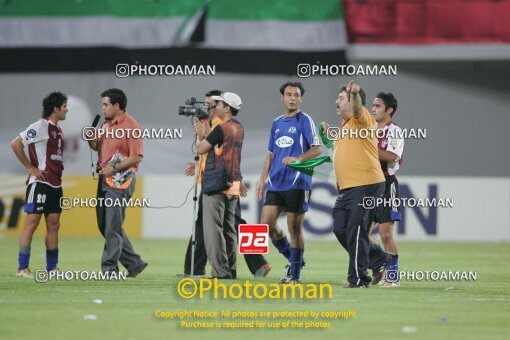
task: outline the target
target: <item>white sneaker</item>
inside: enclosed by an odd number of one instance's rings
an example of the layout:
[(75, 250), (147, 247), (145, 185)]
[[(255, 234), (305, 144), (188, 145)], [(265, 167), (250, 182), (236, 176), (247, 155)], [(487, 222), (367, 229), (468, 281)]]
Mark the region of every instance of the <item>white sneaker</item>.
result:
[(35, 277), (29, 268), (24, 268), (26, 269), (17, 270), (16, 275), (18, 277), (20, 277), (28, 279), (32, 279)]
[(283, 278), (277, 283), (284, 284), (301, 284), (301, 279), (297, 279), (291, 276), (287, 276)]
[(400, 287), (400, 281), (395, 282), (381, 281), (380, 285), (382, 289), (383, 288), (395, 288)]

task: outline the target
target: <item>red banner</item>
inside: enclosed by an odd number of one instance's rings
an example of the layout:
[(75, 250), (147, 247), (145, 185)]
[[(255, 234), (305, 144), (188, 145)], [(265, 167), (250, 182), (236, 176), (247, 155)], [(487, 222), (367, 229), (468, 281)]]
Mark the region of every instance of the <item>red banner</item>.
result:
[(510, 43), (510, 0), (343, 0), (349, 43), (383, 43), (406, 44), (480, 43)]

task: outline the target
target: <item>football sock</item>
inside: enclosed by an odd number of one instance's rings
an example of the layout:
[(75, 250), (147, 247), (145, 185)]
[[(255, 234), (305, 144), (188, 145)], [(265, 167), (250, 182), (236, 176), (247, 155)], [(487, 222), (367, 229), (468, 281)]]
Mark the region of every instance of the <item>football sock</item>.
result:
[(387, 266), (388, 267), (391, 269), (399, 270), (398, 269), (399, 266), (398, 261), (398, 254), (388, 254), (391, 256), (391, 260), (389, 262)]
[(290, 247), (290, 276), (291, 276), (296, 279), (300, 279), (300, 274), (302, 266), (303, 260), (304, 249), (302, 249)]
[(24, 269), (28, 268), (29, 264), (30, 254), (30, 250), (31, 250), (30, 246), (25, 246), (24, 248), (23, 246), (19, 252), (19, 256), (18, 259), (19, 265), (18, 270)]
[[(398, 270), (399, 272), (398, 255), (396, 254), (389, 254), (391, 255), (391, 259), (389, 263), (388, 263), (386, 267), (387, 271), (387, 275), (386, 280), (390, 282), (394, 282), (399, 281), (399, 277)], [(388, 273), (390, 271), (393, 273)]]
[(50, 250), (48, 250), (46, 252), (46, 267), (47, 271), (53, 270), (56, 269), (58, 261), (58, 248)]
[(289, 259), (291, 255), (290, 248), (290, 244), (286, 236), (282, 237), (284, 238), (278, 239), (273, 239), (272, 242), (274, 245), (282, 255), (286, 257), (285, 258)]

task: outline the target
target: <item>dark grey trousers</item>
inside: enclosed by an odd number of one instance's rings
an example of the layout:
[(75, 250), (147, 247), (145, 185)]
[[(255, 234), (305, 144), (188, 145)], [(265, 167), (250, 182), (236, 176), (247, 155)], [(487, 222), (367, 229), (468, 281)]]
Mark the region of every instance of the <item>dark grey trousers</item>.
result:
[[(125, 207), (108, 207), (100, 206), (99, 201), (96, 210), (96, 214), (98, 223), (98, 227), (105, 240), (105, 244), (102, 256), (101, 263), (102, 271), (118, 271), (118, 261), (130, 272), (136, 271), (145, 264), (134, 250), (132, 245), (124, 231), (122, 226), (125, 216)], [(134, 177), (128, 188), (124, 189), (116, 189), (112, 188), (105, 183), (103, 176), (100, 176), (98, 186), (97, 197), (116, 199), (124, 199), (128, 200), (132, 195), (135, 189), (136, 180)]]
[[(202, 210), (203, 194), (201, 193), (198, 200), (198, 209), (197, 218), (195, 224), (195, 243), (196, 241), (194, 264), (194, 275), (205, 275), (205, 269), (207, 261), (207, 256), (204, 241), (203, 223)], [(254, 275), (259, 269), (268, 263), (262, 254), (244, 254), (245, 260), (250, 272)], [(191, 255), (192, 241), (190, 237), (185, 258), (184, 273), (188, 275), (191, 273)], [(237, 201), (235, 215), (235, 230), (237, 234), (239, 224), (246, 224), (247, 222), (241, 218), (240, 200)]]
[(239, 196), (220, 193), (211, 195), (204, 194), (203, 199), (203, 224), (204, 240), (207, 256), (212, 269), (211, 274), (214, 277), (236, 277), (237, 234), (235, 230), (235, 211)]

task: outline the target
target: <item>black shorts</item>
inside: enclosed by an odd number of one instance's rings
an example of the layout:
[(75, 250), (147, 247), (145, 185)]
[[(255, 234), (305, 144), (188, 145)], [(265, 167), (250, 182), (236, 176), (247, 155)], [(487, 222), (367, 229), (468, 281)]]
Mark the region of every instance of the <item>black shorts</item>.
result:
[(374, 222), (379, 223), (384, 223), (391, 222), (400, 221), (401, 219), (400, 207), (390, 203), (392, 203), (394, 199), (400, 199), (399, 192), (398, 182), (395, 176), (391, 175), (392, 176), (386, 176), (385, 190), (384, 195), (385, 203), (377, 207), (374, 217)]
[(40, 182), (34, 182), (27, 187), (25, 204), (24, 211), (29, 214), (40, 214), (61, 213), (62, 211), (60, 204), (60, 201), (63, 195), (63, 192), (61, 187), (56, 188)]
[(285, 212), (294, 213), (298, 213), (307, 212), (308, 210), (311, 193), (311, 190), (297, 189), (293, 189), (286, 191), (267, 191), (264, 205), (281, 206), (286, 208)]

